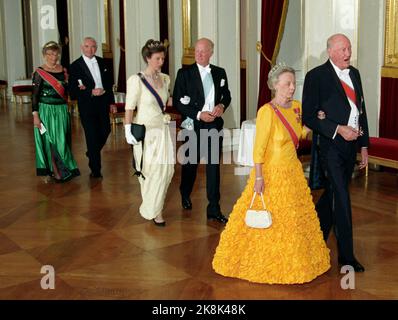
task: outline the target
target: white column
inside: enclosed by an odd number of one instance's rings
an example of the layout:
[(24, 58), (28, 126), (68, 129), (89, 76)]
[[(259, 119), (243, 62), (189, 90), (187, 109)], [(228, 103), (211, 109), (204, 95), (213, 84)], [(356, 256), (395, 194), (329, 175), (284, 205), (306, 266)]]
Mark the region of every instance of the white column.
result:
[(261, 0), (247, 0), (247, 14), (246, 21), (247, 25), (245, 29), (246, 31), (246, 58), (247, 56), (246, 65), (246, 88), (247, 96), (246, 101), (247, 119), (254, 119), (257, 114), (257, 106), (259, 90), (260, 55), (256, 50), (256, 42), (261, 40)]
[(115, 83), (117, 83), (119, 71), (120, 57), (120, 49), (119, 45), (120, 37), (120, 10), (119, 1), (117, 0), (111, 0), (112, 2), (112, 36), (111, 43), (113, 55), (114, 75)]
[(1, 38), (2, 40), (1, 56), (1, 66), (2, 78), (8, 81), (8, 88), (10, 94), (12, 85), (15, 80), (25, 78), (26, 76), (25, 57), (23, 35), (22, 10), (21, 3), (20, 1), (8, 0), (0, 1), (1, 23), (2, 34)]
[(126, 60), (126, 77), (127, 79), (132, 75), (144, 69), (145, 64), (141, 55), (141, 50), (147, 40), (152, 38), (153, 39), (159, 40), (159, 8), (157, 0), (139, 0), (129, 1), (125, 0), (125, 38)]
[(359, 4), (359, 20), (358, 63), (358, 67), (360, 71), (364, 93), (368, 119), (369, 131), (370, 136), (378, 136), (379, 132), (379, 118), (381, 90), (381, 68), (384, 62), (384, 29), (385, 1), (361, 0)]
[(217, 54), (216, 55), (218, 63), (215, 63), (226, 70), (232, 99), (231, 104), (223, 117), (225, 123), (223, 127), (230, 128), (238, 128), (240, 124), (240, 4), (239, 0), (217, 0), (217, 20), (214, 24), (217, 28), (217, 36), (214, 40)]
[(59, 42), (59, 36), (57, 22), (57, 13), (56, 0), (31, 0), (31, 18), (32, 23), (31, 28), (32, 46), (33, 70), (43, 63), (42, 49), (43, 45), (49, 41)]
[(70, 57), (72, 63), (76, 59), (81, 56), (80, 46), (84, 37), (92, 37), (96, 39), (98, 47), (96, 55), (102, 56), (102, 47), (101, 43), (102, 35), (102, 29), (101, 14), (104, 9), (101, 1), (95, 0), (74, 0), (68, 2), (69, 20)]

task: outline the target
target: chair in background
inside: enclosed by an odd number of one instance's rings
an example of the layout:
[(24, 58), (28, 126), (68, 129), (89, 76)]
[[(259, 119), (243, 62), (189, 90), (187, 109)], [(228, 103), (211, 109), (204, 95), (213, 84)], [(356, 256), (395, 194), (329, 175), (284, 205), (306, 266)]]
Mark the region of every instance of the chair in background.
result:
[(3, 80), (0, 80), (0, 93), (1, 97), (5, 104), (6, 101), (7, 95), (7, 88), (8, 84), (7, 81)]
[(31, 101), (32, 91), (33, 86), (32, 85), (32, 80), (30, 79), (25, 79), (23, 80), (16, 80), (13, 85), (12, 88), (13, 95), (15, 103), (20, 104), (24, 103), (28, 103)]
[(116, 127), (117, 122), (118, 124), (118, 119), (124, 118), (125, 114), (125, 110), (126, 94), (122, 92), (118, 92), (114, 91), (115, 104), (117, 108), (117, 112), (115, 113), (110, 112), (110, 116), (112, 127), (112, 131), (115, 131)]

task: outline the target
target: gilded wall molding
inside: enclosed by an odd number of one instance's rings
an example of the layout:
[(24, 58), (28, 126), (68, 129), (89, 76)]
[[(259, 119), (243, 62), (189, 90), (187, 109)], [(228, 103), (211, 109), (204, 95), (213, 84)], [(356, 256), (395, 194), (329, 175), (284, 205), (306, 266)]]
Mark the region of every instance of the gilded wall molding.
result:
[[(195, 39), (191, 39), (191, 31), (193, 22), (191, 18), (191, 0), (182, 0), (182, 6), (183, 28), (183, 53), (182, 64), (187, 65), (191, 64), (195, 62), (195, 57), (194, 52), (193, 43)], [(198, 10), (195, 7), (194, 10)]]
[(389, 77), (398, 78), (398, 0), (386, 0), (385, 30), (385, 48), (384, 65), (382, 69), (382, 77)]

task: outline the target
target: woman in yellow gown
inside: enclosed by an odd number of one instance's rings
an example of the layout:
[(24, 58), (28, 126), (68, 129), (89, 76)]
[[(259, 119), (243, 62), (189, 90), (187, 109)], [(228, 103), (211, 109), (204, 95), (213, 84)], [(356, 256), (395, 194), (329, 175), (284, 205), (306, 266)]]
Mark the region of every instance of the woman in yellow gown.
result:
[[(303, 173), (302, 163), (297, 159), (296, 148), (289, 132), (272, 107), (273, 104), (290, 124), (298, 138), (305, 137), (309, 130), (301, 124), (301, 103), (292, 99), (295, 89), (295, 73), (293, 68), (277, 64), (270, 72), (268, 78), (268, 85), (275, 94), (275, 98), (258, 110), (256, 125), (256, 135), (253, 155), (255, 167), (241, 196), (236, 202), (225, 229), (222, 233), (212, 264), (215, 271), (224, 276), (239, 278), (253, 282), (273, 284), (298, 284), (308, 282), (327, 271), (330, 267), (329, 250), (326, 246), (307, 182)], [(272, 215), (272, 225), (266, 229), (254, 229), (245, 225), (245, 214), (250, 205), (254, 192), (263, 193), (266, 206)], [(262, 209), (261, 198), (257, 195), (253, 208)]]

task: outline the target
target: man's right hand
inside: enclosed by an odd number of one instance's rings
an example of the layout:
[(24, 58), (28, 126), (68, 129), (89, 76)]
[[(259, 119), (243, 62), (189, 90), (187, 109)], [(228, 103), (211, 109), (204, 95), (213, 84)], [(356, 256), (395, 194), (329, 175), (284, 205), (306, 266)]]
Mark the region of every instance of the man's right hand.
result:
[(355, 129), (350, 126), (345, 126), (339, 125), (337, 132), (339, 134), (347, 141), (353, 141), (357, 139), (359, 135), (359, 131)]
[(210, 123), (208, 122), (212, 122), (216, 119), (215, 118), (211, 113), (206, 111), (202, 111), (200, 114), (200, 119), (205, 122)]

